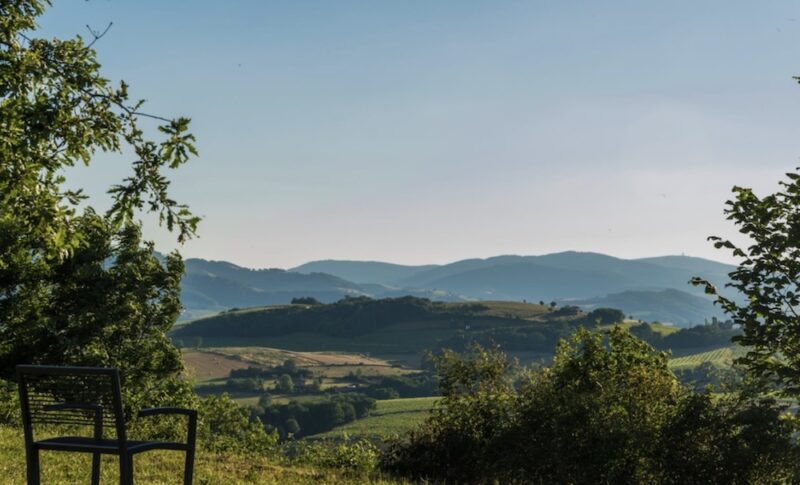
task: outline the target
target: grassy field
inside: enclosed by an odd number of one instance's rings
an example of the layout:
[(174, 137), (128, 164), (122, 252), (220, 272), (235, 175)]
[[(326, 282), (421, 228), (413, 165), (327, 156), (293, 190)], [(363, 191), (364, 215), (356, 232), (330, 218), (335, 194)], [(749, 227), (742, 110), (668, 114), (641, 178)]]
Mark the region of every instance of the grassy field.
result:
[(369, 417), (346, 424), (324, 433), (310, 437), (311, 439), (328, 438), (341, 438), (346, 435), (352, 438), (362, 437), (367, 438), (384, 438), (402, 434), (421, 424), (436, 401), (436, 397), (396, 399), (378, 401), (376, 410), (372, 411)]
[[(655, 332), (665, 336), (678, 332), (680, 328), (671, 325), (667, 325), (660, 323), (649, 323), (650, 328)], [(640, 321), (636, 320), (632, 320), (626, 319), (623, 323), (619, 324), (622, 327), (628, 329), (636, 325), (640, 325)], [(612, 325), (608, 325), (600, 328), (610, 328), (617, 324)]]
[[(381, 477), (351, 476), (336, 470), (296, 465), (279, 464), (262, 457), (218, 454), (198, 452), (195, 469), (195, 484), (261, 484), (265, 485), (280, 484), (338, 484), (351, 485), (369, 483), (381, 485), (397, 485), (404, 483)], [(168, 451), (153, 451), (137, 455), (134, 463), (136, 484), (161, 485), (182, 483), (183, 453)], [(78, 453), (42, 452), (42, 483), (72, 485), (90, 482), (91, 455)], [(24, 444), (21, 430), (0, 425), (0, 485), (20, 485), (26, 483)], [(118, 462), (115, 457), (103, 456), (101, 483), (119, 483)]]
[(670, 367), (675, 369), (695, 367), (707, 362), (711, 363), (719, 367), (731, 367), (733, 359), (744, 355), (746, 350), (738, 346), (730, 346), (728, 347), (718, 348), (675, 357), (670, 360)]
[(227, 377), (231, 370), (246, 368), (251, 364), (240, 359), (225, 355), (220, 353), (194, 350), (183, 349), (182, 354), (186, 375), (190, 378), (202, 382)]
[(383, 358), (359, 353), (294, 351), (265, 347), (219, 347), (208, 349), (183, 349), (183, 359), (186, 369), (186, 374), (201, 384), (222, 384), (232, 370), (252, 366), (268, 368), (279, 365), (289, 359), (295, 360), (300, 368), (304, 368), (323, 379), (323, 388), (347, 385), (340, 380), (351, 373), (366, 376), (398, 376), (408, 374), (415, 371), (395, 362), (391, 362)]

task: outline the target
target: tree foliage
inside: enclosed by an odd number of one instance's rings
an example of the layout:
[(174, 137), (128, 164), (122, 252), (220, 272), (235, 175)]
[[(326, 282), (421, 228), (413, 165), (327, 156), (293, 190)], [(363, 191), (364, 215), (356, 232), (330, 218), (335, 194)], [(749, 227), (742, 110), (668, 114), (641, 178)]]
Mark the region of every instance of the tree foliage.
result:
[(792, 441), (793, 424), (781, 416), (782, 408), (770, 400), (751, 400), (742, 395), (719, 399), (703, 394), (696, 394), (681, 386), (667, 366), (667, 355), (657, 351), (618, 326), (606, 334), (579, 330), (570, 340), (560, 343), (552, 367), (516, 374), (507, 358), (498, 351), (475, 348), (465, 356), (444, 353), (438, 360), (443, 397), (424, 426), (389, 448), (382, 461), (385, 469), (408, 476), (457, 483), (774, 483), (795, 479), (797, 448)]
[(692, 283), (705, 286), (706, 293), (716, 296), (716, 301), (737, 325), (741, 326), (742, 334), (733, 339), (748, 349), (747, 355), (737, 360), (755, 377), (779, 387), (788, 395), (800, 396), (800, 173), (788, 173), (785, 180), (780, 181), (780, 191), (759, 198), (750, 188), (734, 187), (735, 197), (726, 203), (725, 214), (749, 241), (747, 246), (738, 245), (730, 240), (714, 236), (710, 237), (716, 248), (729, 250), (740, 262), (736, 270), (731, 273), (729, 286), (744, 297), (744, 301), (725, 295), (709, 282), (695, 277)]
[[(65, 363), (121, 367), (126, 383), (143, 388), (181, 369), (179, 355), (164, 335), (179, 314), (179, 285), (184, 266), (176, 253), (161, 261), (154, 257), (152, 244), (143, 242), (137, 219), (140, 213), (151, 212), (182, 242), (194, 234), (198, 219), (169, 195), (170, 182), (164, 172), (179, 167), (195, 152), (187, 118), (166, 119), (141, 112), (143, 101), (130, 100), (126, 83), (113, 84), (102, 75), (92, 45), (80, 37), (68, 40), (36, 38), (36, 21), (50, 3), (42, 0), (0, 1), (0, 376), (10, 376), (16, 363)], [(70, 188), (64, 170), (77, 165), (90, 165), (99, 152), (115, 153), (120, 157), (131, 157), (132, 174), (109, 189), (112, 207), (102, 215), (93, 210), (80, 189)], [(145, 135), (156, 129), (159, 140)]]

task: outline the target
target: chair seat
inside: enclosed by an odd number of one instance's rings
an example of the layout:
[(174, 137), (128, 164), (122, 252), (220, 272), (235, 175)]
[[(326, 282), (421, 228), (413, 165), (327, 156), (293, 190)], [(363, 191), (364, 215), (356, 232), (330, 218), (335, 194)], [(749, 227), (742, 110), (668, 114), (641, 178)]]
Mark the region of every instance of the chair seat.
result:
[[(68, 436), (64, 437), (56, 437), (34, 442), (35, 447), (44, 450), (71, 451), (76, 452), (88, 452), (92, 453), (97, 452), (107, 454), (120, 454), (119, 443), (117, 440), (105, 439), (97, 439), (89, 437), (79, 437)], [(183, 443), (151, 441), (139, 441), (129, 440), (127, 443), (128, 451), (132, 453), (137, 453), (154, 449), (173, 450), (187, 450), (187, 445)]]

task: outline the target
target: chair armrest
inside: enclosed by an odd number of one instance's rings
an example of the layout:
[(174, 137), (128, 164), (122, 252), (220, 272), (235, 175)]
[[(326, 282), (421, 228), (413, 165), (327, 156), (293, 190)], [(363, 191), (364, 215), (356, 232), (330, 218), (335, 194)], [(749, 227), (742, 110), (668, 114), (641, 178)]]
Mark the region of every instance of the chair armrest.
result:
[(184, 415), (188, 417), (187, 430), (187, 445), (193, 454), (196, 440), (197, 420), (197, 411), (191, 409), (168, 407), (163, 407), (161, 408), (146, 408), (141, 410), (138, 414), (139, 417), (144, 417), (158, 415)]
[(138, 414), (139, 417), (143, 417), (157, 415), (172, 415), (176, 414), (185, 415), (191, 417), (197, 417), (197, 410), (171, 407), (163, 407), (161, 408), (146, 408), (141, 410)]

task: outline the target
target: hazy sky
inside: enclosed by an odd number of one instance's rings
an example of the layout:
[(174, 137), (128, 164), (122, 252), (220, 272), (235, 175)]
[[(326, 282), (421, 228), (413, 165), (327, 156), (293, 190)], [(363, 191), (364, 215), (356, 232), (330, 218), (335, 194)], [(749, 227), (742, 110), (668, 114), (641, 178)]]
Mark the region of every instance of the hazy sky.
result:
[[(174, 174), (174, 195), (204, 217), (200, 237), (182, 247), (185, 256), (227, 260), (253, 267), (287, 267), (320, 258), (385, 260), (402, 263), (442, 262), (501, 254), (538, 254), (570, 249), (598, 251), (626, 258), (681, 253), (725, 260), (704, 238), (734, 232), (721, 213), (735, 183), (770, 192), (783, 174), (800, 164), (800, 87), (791, 78), (800, 72), (800, 4), (795, 1), (464, 1), (182, 1), (58, 0), (41, 22), (43, 35), (70, 36), (115, 23), (107, 35), (96, 44), (106, 76), (132, 84), (132, 95), (148, 99), (148, 112), (191, 116), (201, 156)], [(125, 164), (114, 160), (70, 174), (104, 205), (103, 190), (128, 172)], [(166, 250), (171, 240), (148, 224), (148, 235)]]

